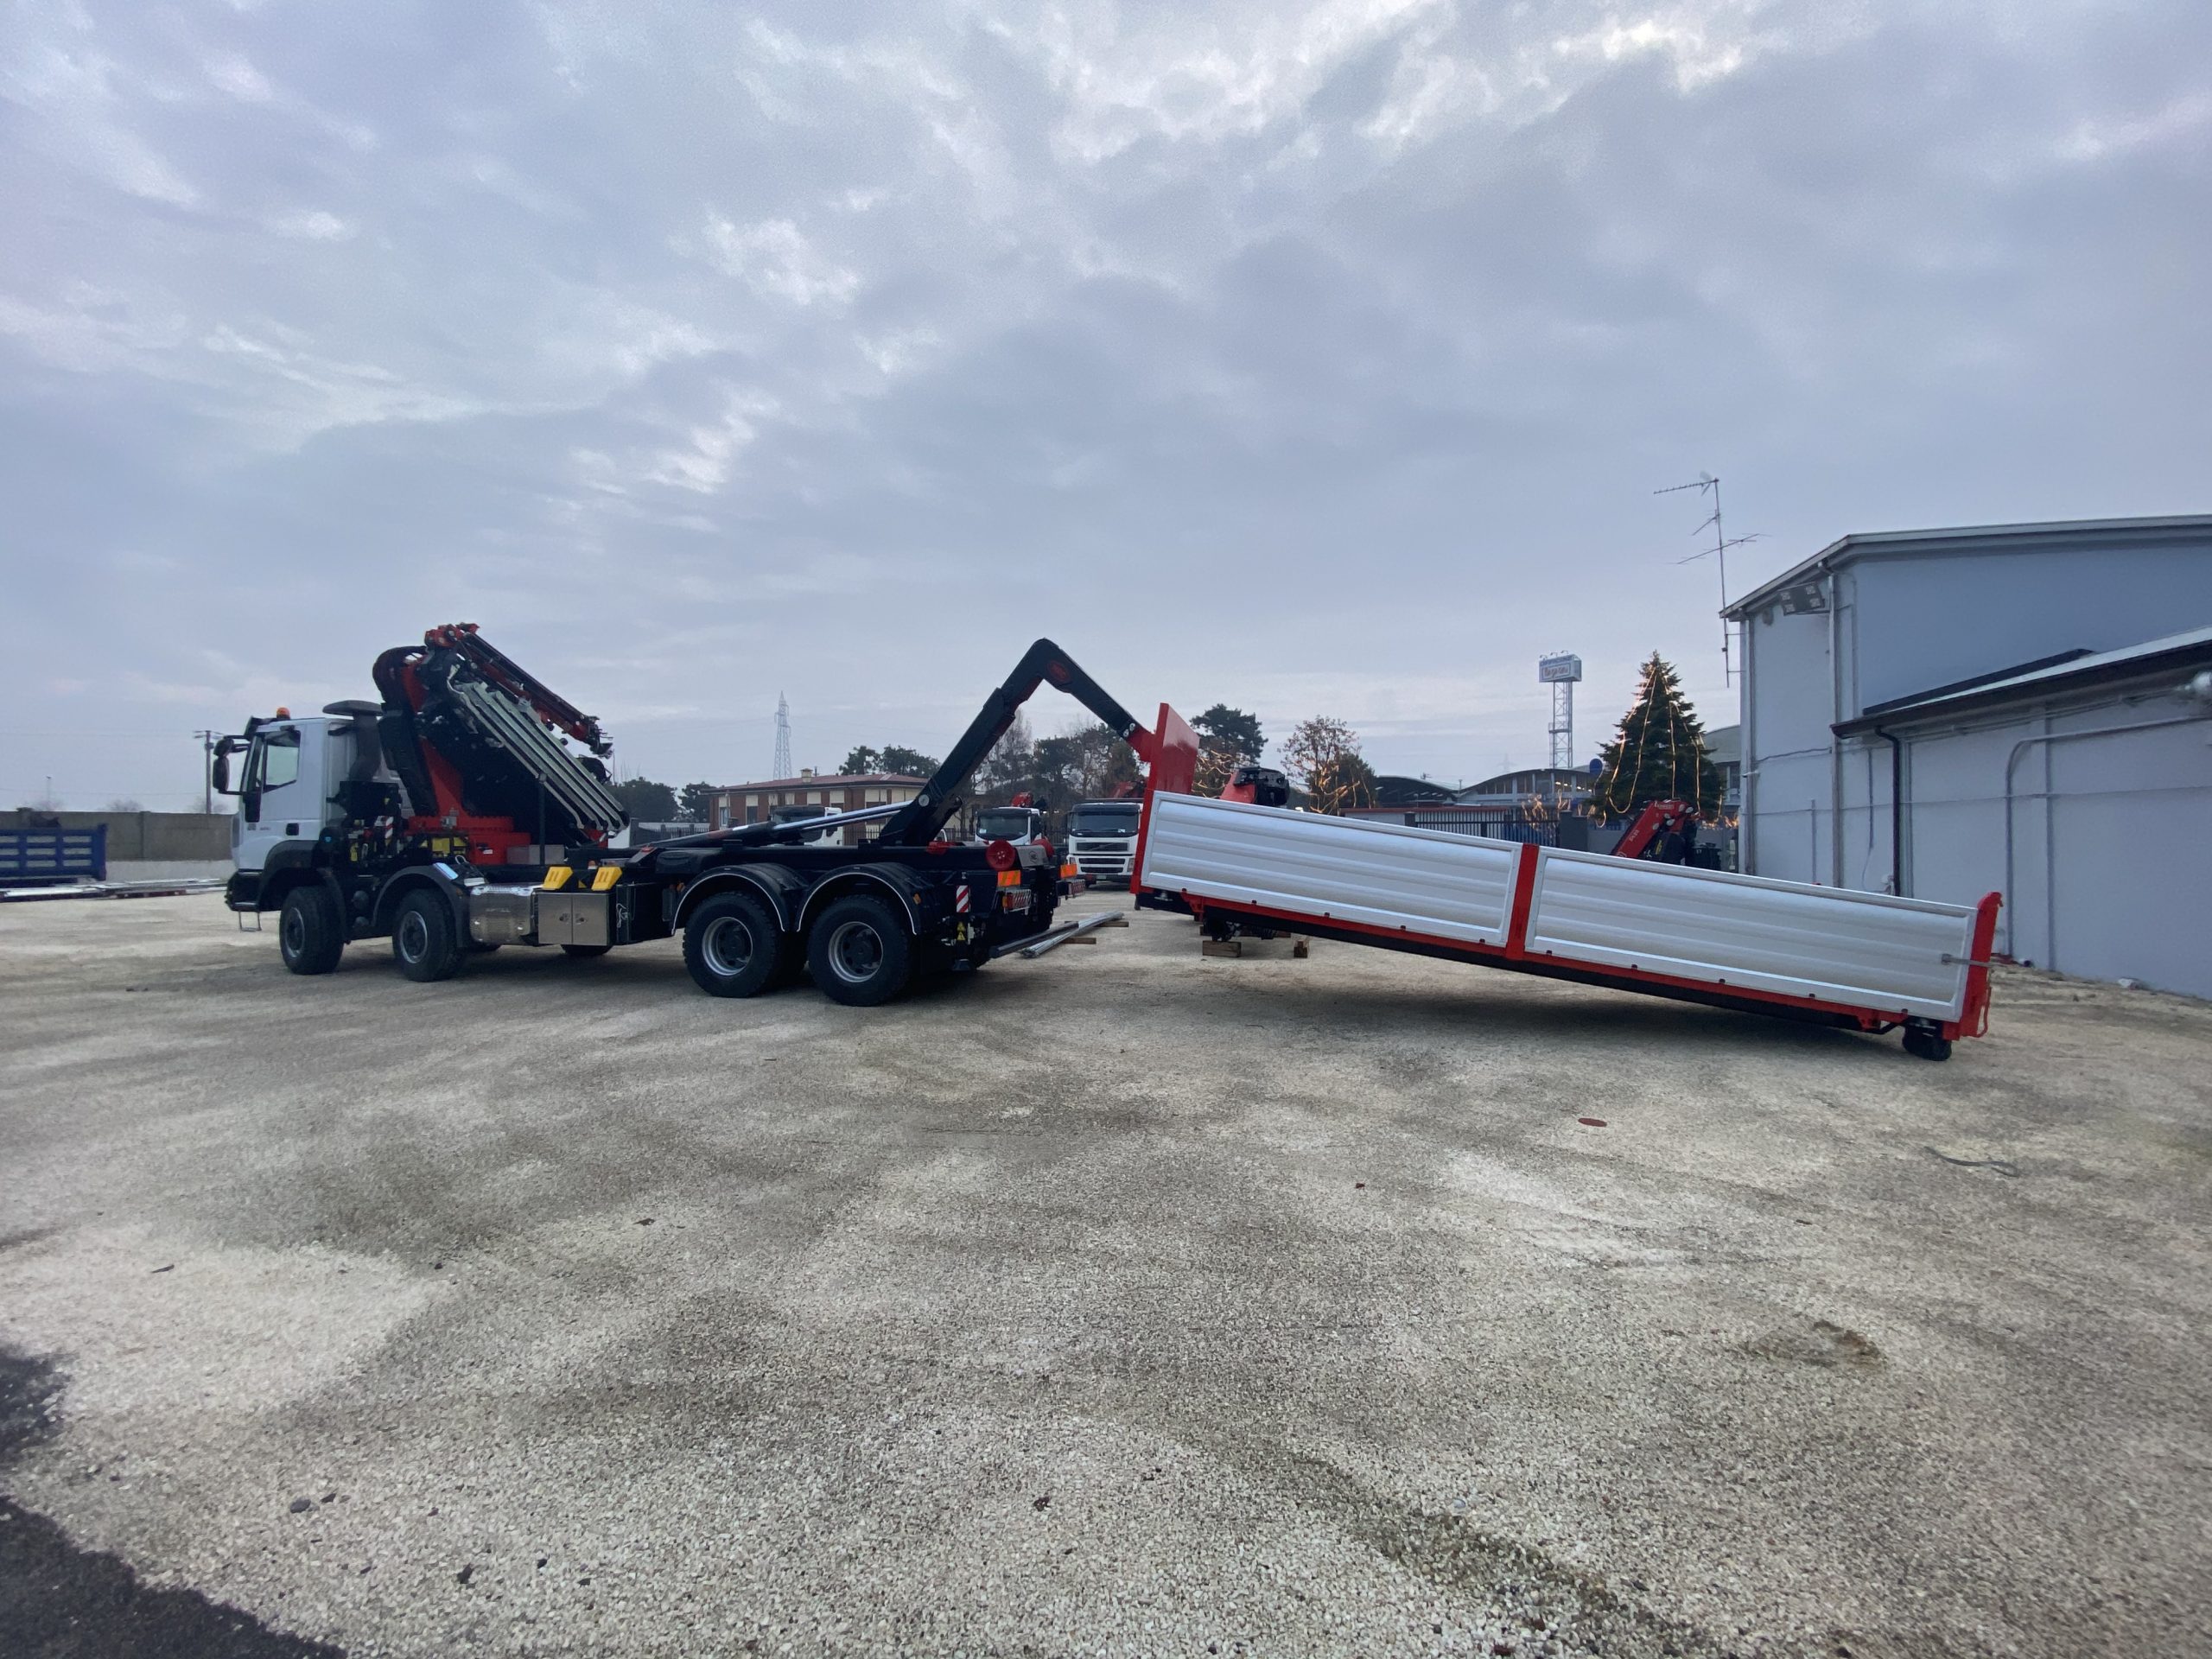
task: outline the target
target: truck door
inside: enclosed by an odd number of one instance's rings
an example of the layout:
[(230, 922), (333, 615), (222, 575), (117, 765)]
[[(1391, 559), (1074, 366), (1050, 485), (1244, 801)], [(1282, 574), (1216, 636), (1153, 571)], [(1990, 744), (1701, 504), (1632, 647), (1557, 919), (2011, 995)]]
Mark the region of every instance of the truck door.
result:
[(234, 861), (240, 870), (263, 869), (270, 849), (282, 841), (315, 838), (321, 828), (321, 759), (320, 744), (311, 745), (314, 753), (303, 757), (302, 731), (297, 725), (272, 723), (257, 729), (251, 741), (240, 790), (238, 814), (239, 832)]

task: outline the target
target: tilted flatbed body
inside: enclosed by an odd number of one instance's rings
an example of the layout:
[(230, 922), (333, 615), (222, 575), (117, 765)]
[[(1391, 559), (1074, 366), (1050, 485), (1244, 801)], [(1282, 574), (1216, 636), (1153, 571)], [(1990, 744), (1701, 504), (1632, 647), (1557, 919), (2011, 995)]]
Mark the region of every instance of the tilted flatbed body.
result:
[(1986, 1029), (1988, 958), (1999, 898), (1993, 893), (1972, 908), (1157, 791), (1147, 793), (1139, 857), (1143, 902), (1187, 905), (1205, 924), (1268, 926), (1536, 975), (1877, 1032), (1904, 1026), (1912, 1052), (1941, 1059), (1954, 1039)]

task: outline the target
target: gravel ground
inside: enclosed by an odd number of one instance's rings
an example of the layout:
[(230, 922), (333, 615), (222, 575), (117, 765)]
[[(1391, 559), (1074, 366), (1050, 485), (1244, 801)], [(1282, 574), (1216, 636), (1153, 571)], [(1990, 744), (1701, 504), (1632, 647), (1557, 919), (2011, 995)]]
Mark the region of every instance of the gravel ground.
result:
[(2019, 973), (1999, 983), (1994, 1035), (1936, 1066), (1883, 1041), (1319, 942), (1310, 961), (1202, 961), (1189, 923), (1167, 917), (871, 1013), (798, 990), (736, 1004), (696, 995), (669, 945), (586, 962), (510, 949), (443, 987), (408, 984), (372, 944), (326, 980), (295, 979), (210, 898), (0, 909), (0, 1370), (45, 1391), (41, 1427), (0, 1438), (6, 1522), (141, 1586), (354, 1654), (704, 1652), (2045, 1655), (2200, 1653), (2211, 1618), (2212, 1007)]

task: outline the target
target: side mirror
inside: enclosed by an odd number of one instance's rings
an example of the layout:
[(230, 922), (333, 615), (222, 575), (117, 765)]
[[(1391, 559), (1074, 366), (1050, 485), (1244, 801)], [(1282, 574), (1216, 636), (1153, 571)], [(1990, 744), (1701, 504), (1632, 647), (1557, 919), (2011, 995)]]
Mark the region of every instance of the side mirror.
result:
[(231, 787), (229, 760), (233, 750), (233, 740), (226, 736), (219, 740), (214, 747), (212, 762), (212, 785), (214, 792), (230, 795), (238, 792)]

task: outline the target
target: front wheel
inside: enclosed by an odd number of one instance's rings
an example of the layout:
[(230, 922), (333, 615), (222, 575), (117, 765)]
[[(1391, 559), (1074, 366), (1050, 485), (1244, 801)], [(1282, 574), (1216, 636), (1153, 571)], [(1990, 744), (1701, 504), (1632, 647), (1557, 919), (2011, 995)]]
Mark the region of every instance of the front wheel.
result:
[(400, 903), (395, 916), (392, 936), (394, 957), (403, 974), (411, 980), (426, 982), (447, 979), (457, 971), (464, 957), (464, 945), (451, 906), (442, 893), (423, 887), (408, 894)]
[(878, 1006), (895, 999), (906, 988), (914, 970), (914, 944), (903, 919), (888, 905), (872, 897), (857, 894), (832, 902), (815, 922), (808, 936), (808, 961), (815, 984), (833, 1000), (851, 1006)]
[(286, 968), (294, 974), (307, 976), (327, 975), (337, 968), (346, 940), (341, 906), (327, 887), (319, 881), (296, 887), (285, 899), (281, 913), (279, 930), (280, 951)]
[(685, 923), (683, 953), (687, 969), (700, 988), (714, 996), (753, 997), (784, 980), (785, 938), (774, 918), (760, 900), (745, 893), (726, 893), (705, 900)]

